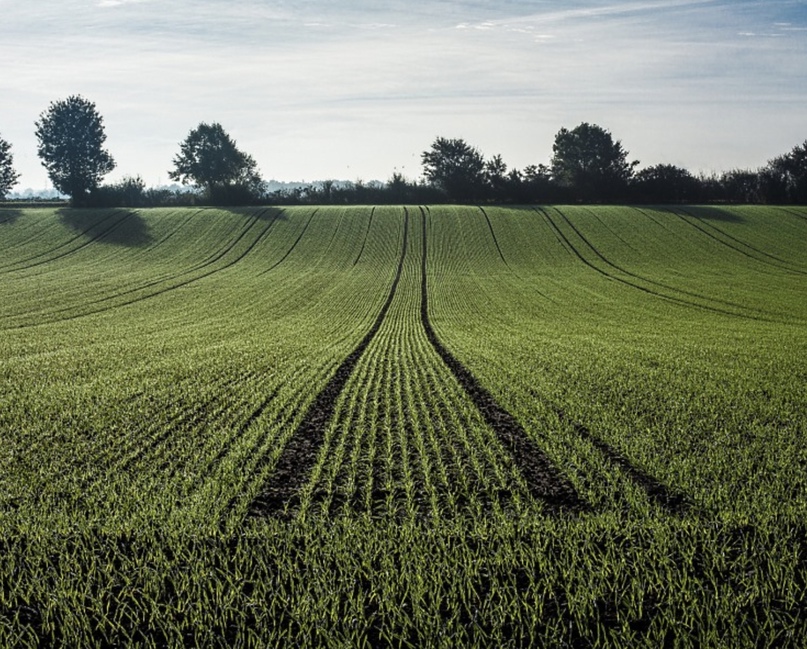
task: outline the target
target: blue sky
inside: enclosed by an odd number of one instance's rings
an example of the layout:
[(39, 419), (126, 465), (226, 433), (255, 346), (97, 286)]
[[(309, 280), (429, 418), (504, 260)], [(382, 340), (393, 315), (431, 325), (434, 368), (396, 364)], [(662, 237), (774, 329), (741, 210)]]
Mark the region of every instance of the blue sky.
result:
[(0, 0), (0, 135), (11, 142), (22, 189), (50, 186), (37, 157), (33, 123), (51, 101), (79, 93), (94, 101), (105, 120), (108, 147), (119, 165), (109, 178), (140, 174), (149, 185), (165, 183), (180, 141), (201, 121), (217, 121), (257, 160), (264, 177), (284, 180), (387, 179), (395, 169), (413, 178), (420, 176), (420, 155), (437, 136), (462, 137), (489, 156), (499, 153), (512, 168), (549, 162), (555, 132), (587, 120), (608, 128), (642, 166), (666, 162), (705, 172), (758, 166), (807, 139), (807, 0), (552, 0), (347, 2), (334, 0)]

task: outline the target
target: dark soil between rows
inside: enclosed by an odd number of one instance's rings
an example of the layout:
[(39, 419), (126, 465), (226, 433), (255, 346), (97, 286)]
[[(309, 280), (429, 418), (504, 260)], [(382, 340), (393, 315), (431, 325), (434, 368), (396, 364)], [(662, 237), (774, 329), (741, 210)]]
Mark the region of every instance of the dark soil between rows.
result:
[(334, 414), (337, 400), (354, 370), (360, 358), (378, 331), (392, 303), (402, 274), (407, 245), (409, 216), (406, 210), (401, 254), (396, 274), (387, 298), (373, 325), (357, 346), (342, 362), (326, 385), (317, 395), (300, 424), (284, 448), (275, 469), (259, 495), (250, 504), (248, 516), (273, 516), (283, 518), (291, 518), (298, 507), (300, 490), (308, 481), (323, 443), (328, 425)]
[(528, 485), (531, 495), (542, 502), (553, 512), (562, 509), (580, 511), (589, 509), (588, 504), (581, 499), (570, 482), (560, 473), (512, 415), (496, 402), (492, 395), (480, 384), (476, 378), (439, 340), (430, 322), (428, 313), (427, 256), (427, 233), (425, 212), (421, 208), (423, 233), (422, 242), (422, 281), (421, 318), (428, 340), (474, 403), (489, 426), (495, 431), (510, 453)]

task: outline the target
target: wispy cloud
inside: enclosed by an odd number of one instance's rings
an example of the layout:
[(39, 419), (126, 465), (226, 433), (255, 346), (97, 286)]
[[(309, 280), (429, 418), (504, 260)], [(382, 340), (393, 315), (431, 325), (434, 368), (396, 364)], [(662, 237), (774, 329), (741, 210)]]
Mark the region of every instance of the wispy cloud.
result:
[(419, 154), (436, 135), (464, 137), (490, 154), (499, 153), (514, 166), (547, 161), (556, 130), (587, 120), (607, 126), (643, 163), (672, 162), (698, 170), (760, 164), (804, 139), (803, 105), (807, 99), (807, 3), (788, 0), (661, 0), (611, 1), (460, 0), (446, 3), (412, 0), (284, 3), (259, 0), (174, 0), (170, 3), (141, 0), (40, 0), (29, 3), (4, 2), (4, 34), (0, 50), (7, 72), (0, 76), (0, 130), (12, 143), (25, 186), (45, 186), (45, 175), (36, 158), (32, 123), (50, 101), (79, 92), (95, 101), (105, 118), (110, 149), (121, 165), (115, 174), (140, 173), (149, 184), (164, 180), (179, 141), (200, 121), (219, 120), (260, 163), (265, 174), (285, 179), (328, 177), (386, 178), (395, 167), (418, 174)]
[(99, 0), (97, 6), (101, 8), (107, 8), (118, 7), (126, 5), (137, 4), (150, 1), (151, 0)]

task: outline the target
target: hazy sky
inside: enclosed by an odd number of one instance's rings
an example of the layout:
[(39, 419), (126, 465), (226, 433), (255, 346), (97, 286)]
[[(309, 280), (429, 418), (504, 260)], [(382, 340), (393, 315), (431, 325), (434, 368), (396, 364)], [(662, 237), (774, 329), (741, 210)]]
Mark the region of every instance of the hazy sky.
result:
[(36, 154), (34, 122), (52, 101), (79, 93), (95, 102), (105, 121), (108, 147), (119, 166), (109, 179), (140, 174), (149, 185), (165, 183), (180, 141), (201, 121), (217, 121), (257, 160), (264, 177), (283, 180), (348, 179), (387, 179), (396, 169), (413, 178), (421, 175), (420, 155), (437, 136), (462, 137), (489, 156), (500, 152), (511, 168), (549, 162), (555, 132), (587, 120), (608, 128), (642, 166), (665, 162), (705, 171), (757, 166), (807, 140), (807, 0), (491, 0), (390, 2), (365, 0), (0, 0), (0, 135), (11, 143), (21, 180), (16, 190), (51, 186)]

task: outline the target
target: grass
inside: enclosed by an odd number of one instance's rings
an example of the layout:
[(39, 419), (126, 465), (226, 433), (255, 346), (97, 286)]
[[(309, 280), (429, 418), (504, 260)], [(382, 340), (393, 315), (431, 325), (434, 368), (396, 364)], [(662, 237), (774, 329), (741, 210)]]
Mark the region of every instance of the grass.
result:
[(351, 646), (798, 647), (807, 632), (807, 444), (807, 212), (803, 208), (423, 207), (156, 210), (0, 209), (0, 603), (0, 646)]

